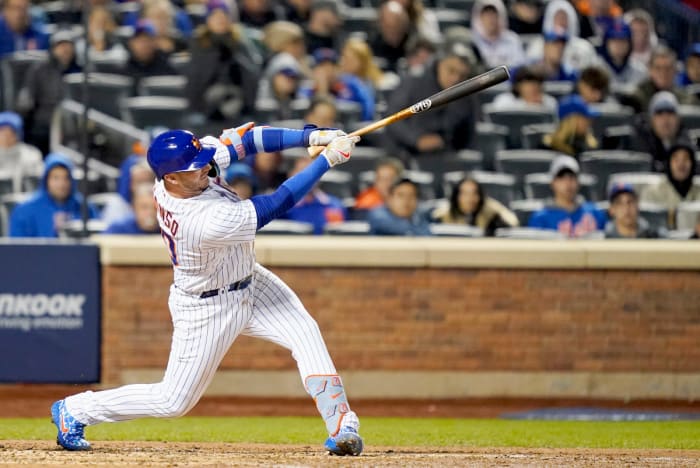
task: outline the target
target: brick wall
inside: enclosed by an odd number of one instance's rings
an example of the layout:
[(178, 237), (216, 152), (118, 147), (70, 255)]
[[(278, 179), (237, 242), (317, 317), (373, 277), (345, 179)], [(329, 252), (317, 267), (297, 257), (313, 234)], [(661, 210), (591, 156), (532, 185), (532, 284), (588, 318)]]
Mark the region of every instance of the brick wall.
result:
[[(506, 269), (302, 268), (273, 268), (297, 293), (318, 322), (338, 368), (352, 370), (557, 371), (662, 372), (700, 372), (700, 273), (691, 271), (536, 270)], [(130, 368), (165, 368), (172, 331), (166, 300), (173, 272), (169, 267), (104, 266), (103, 271), (103, 383), (118, 383), (121, 370)], [(296, 368), (287, 350), (266, 342), (241, 336), (224, 359), (221, 368), (267, 370)]]

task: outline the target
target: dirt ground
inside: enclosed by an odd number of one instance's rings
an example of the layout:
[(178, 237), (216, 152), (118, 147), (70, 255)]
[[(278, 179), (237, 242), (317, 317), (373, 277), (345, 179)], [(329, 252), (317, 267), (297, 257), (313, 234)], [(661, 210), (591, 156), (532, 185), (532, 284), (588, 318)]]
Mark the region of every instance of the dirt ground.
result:
[(398, 467), (405, 468), (435, 466), (531, 467), (552, 466), (581, 467), (623, 467), (637, 466), (685, 467), (698, 466), (700, 451), (644, 450), (476, 448), (432, 448), (394, 449), (383, 447), (371, 447), (359, 457), (333, 457), (324, 453), (317, 447), (297, 445), (274, 446), (259, 444), (225, 444), (134, 442), (93, 442), (95, 449), (89, 452), (67, 452), (46, 441), (0, 441), (0, 466), (55, 465), (78, 466), (84, 465), (99, 466), (248, 466), (302, 467), (313, 466), (336, 467)]

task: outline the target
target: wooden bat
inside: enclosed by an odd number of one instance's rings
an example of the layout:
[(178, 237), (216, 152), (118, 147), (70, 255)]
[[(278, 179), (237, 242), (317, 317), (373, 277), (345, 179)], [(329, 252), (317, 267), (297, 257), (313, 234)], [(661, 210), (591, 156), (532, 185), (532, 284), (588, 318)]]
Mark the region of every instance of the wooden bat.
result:
[[(442, 106), (500, 83), (509, 79), (509, 72), (506, 66), (499, 66), (479, 75), (456, 84), (393, 114), (359, 129), (349, 134), (351, 136), (362, 136), (366, 134), (417, 114), (425, 112)], [(322, 146), (309, 147), (309, 153), (311, 157), (315, 157), (319, 155), (325, 147)]]

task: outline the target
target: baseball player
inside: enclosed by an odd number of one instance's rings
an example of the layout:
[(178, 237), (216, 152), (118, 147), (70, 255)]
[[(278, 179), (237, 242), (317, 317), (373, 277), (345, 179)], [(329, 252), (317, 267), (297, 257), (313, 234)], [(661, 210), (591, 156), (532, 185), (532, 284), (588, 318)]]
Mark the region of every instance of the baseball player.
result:
[[(360, 455), (364, 443), (358, 434), (359, 420), (349, 406), (344, 389), (317, 325), (293, 291), (273, 273), (255, 262), (254, 247), (256, 231), (297, 203), (318, 181), (329, 168), (347, 161), (359, 137), (351, 137), (339, 130), (310, 127), (298, 130), (254, 126), (249, 123), (241, 127), (225, 130), (219, 139), (209, 136), (199, 139), (186, 130), (168, 131), (158, 136), (148, 150), (147, 159), (157, 178), (154, 189), (160, 227), (173, 264), (174, 280), (170, 288), (169, 305), (174, 329), (169, 359), (163, 380), (154, 384), (136, 384), (99, 392), (86, 391), (55, 402), (51, 407), (52, 419), (58, 430), (57, 443), (67, 450), (89, 450), (91, 445), (84, 438), (84, 426), (147, 417), (174, 417), (184, 415), (196, 404), (211, 381), (225, 353), (240, 334), (266, 339), (290, 349), (296, 361), (306, 390), (314, 400), (330, 434), (324, 445), (332, 455)], [(243, 200), (219, 182), (218, 173), (232, 162), (258, 152), (270, 152), (311, 145), (328, 147), (306, 169), (285, 181), (274, 193)]]

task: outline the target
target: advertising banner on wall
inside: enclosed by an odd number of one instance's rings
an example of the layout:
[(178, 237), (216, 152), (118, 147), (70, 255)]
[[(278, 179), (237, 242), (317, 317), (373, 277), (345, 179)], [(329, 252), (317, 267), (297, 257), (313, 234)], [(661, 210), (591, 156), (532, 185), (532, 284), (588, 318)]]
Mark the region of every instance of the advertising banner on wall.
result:
[(95, 245), (49, 242), (45, 243), (0, 243), (0, 382), (86, 383), (100, 381), (100, 321), (101, 313), (99, 248)]

